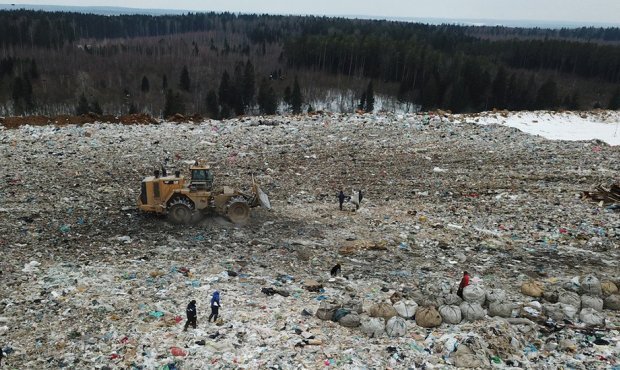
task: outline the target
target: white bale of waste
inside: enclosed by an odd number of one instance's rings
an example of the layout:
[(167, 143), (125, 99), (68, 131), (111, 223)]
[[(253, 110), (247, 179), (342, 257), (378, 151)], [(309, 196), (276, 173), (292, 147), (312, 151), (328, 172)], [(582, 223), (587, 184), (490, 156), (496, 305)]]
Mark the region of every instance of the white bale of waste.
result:
[(597, 311), (602, 311), (604, 304), (604, 302), (602, 298), (597, 296), (583, 295), (581, 298), (581, 302), (582, 308), (591, 308), (596, 310)]
[(368, 314), (372, 317), (379, 317), (383, 318), (387, 320), (393, 317), (399, 315), (395, 309), (391, 304), (384, 302), (373, 305), (370, 309)]
[(543, 304), (543, 311), (546, 316), (554, 321), (560, 321), (564, 319), (564, 314), (561, 305), (561, 303), (547, 303)]
[(445, 294), (441, 299), (442, 304), (445, 305), (457, 305), (457, 306), (461, 304), (463, 300), (457, 294), (449, 293), (450, 294)]
[(389, 337), (401, 337), (405, 335), (407, 331), (406, 322), (404, 318), (397, 316), (395, 316), (388, 320), (385, 330)]
[(581, 310), (579, 317), (582, 322), (588, 326), (605, 326), (605, 318), (603, 314), (591, 308), (585, 308)]
[(480, 304), (476, 303), (468, 302), (463, 302), (460, 306), (461, 313), (463, 320), (472, 321), (481, 320), (479, 319), (484, 319), (485, 315), (486, 315), (485, 311)]
[(548, 303), (543, 305), (543, 311), (546, 316), (555, 321), (561, 321), (565, 319), (568, 320), (573, 321), (577, 318), (578, 311), (575, 307), (566, 304), (560, 303), (550, 304)]
[(478, 303), (479, 305), (483, 305), (486, 299), (486, 293), (484, 289), (481, 285), (475, 284), (473, 285), (469, 285), (463, 289), (463, 297), (466, 302), (474, 303)]
[(570, 305), (574, 307), (578, 310), (580, 309), (581, 305), (581, 298), (578, 293), (572, 291), (568, 291), (564, 290), (566, 291), (561, 292), (558, 297), (558, 302)]
[(372, 338), (376, 338), (380, 337), (384, 334), (385, 330), (385, 319), (378, 317), (374, 317), (372, 318), (368, 318), (364, 320), (361, 320), (361, 331), (367, 335)]
[(506, 293), (504, 290), (500, 289), (492, 289), (486, 292), (486, 300), (487, 304), (490, 304), (496, 302), (501, 302), (505, 301), (506, 297)]
[(462, 321), (462, 316), (460, 307), (456, 305), (444, 305), (439, 307), (439, 312), (442, 318), (443, 322), (450, 324), (458, 324)]
[(340, 319), (338, 322), (341, 326), (348, 327), (356, 327), (360, 326), (361, 322), (360, 315), (355, 312), (351, 312)]
[(617, 286), (614, 282), (610, 281), (603, 281), (601, 284), (601, 288), (603, 295), (607, 296), (610, 295), (615, 294), (619, 291)]
[(596, 276), (590, 274), (581, 279), (580, 283), (581, 289), (581, 293), (586, 295), (593, 296), (600, 296), (602, 293), (602, 289), (601, 284), (599, 280)]
[(403, 300), (396, 302), (393, 306), (396, 311), (400, 317), (406, 318), (410, 318), (414, 316), (417, 310), (418, 306), (416, 302), (411, 300), (401, 301)]
[(605, 309), (614, 310), (620, 310), (620, 294), (613, 294), (604, 298), (604, 307)]
[(520, 316), (534, 318), (539, 318), (543, 313), (543, 308), (541, 303), (537, 301), (529, 301), (531, 302), (524, 303), (521, 307), (519, 314)]
[(422, 307), (417, 310), (415, 318), (416, 324), (422, 327), (429, 328), (436, 327), (442, 324), (442, 317), (434, 306), (428, 306), (426, 307)]
[(514, 304), (507, 302), (494, 302), (489, 304), (488, 314), (493, 317), (497, 317), (508, 318), (512, 317), (512, 312), (514, 308)]
[(579, 309), (573, 306), (565, 304), (560, 303), (562, 310), (564, 314), (564, 318), (572, 321), (576, 320), (578, 313)]

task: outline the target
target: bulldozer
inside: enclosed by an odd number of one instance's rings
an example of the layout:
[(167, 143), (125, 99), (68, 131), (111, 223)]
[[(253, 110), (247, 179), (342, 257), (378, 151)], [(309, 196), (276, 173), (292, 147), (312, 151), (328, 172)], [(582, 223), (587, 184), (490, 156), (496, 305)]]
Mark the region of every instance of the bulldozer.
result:
[(184, 224), (189, 223), (198, 215), (206, 215), (213, 214), (225, 216), (234, 223), (243, 223), (248, 220), (250, 213), (250, 208), (261, 206), (267, 209), (272, 209), (268, 197), (261, 189), (252, 176), (252, 185), (250, 193), (245, 192), (226, 186), (218, 190), (213, 189), (214, 175), (207, 163), (196, 161), (189, 168), (190, 174), (189, 179), (181, 175), (180, 171), (176, 171), (170, 176), (164, 166), (161, 171), (155, 170), (153, 176), (146, 177), (142, 180), (140, 194), (137, 201), (140, 210), (147, 212), (166, 215), (170, 222), (177, 224)]

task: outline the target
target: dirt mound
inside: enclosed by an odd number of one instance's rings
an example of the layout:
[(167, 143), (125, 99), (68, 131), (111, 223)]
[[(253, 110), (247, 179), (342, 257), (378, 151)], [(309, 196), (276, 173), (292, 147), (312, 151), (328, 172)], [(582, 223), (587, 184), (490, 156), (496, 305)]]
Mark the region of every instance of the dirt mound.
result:
[(190, 115), (192, 116), (185, 116), (177, 113), (175, 115), (167, 117), (166, 120), (170, 122), (180, 123), (201, 122), (204, 118), (198, 114)]
[[(81, 125), (89, 123), (101, 122), (108, 123), (120, 123), (126, 125), (158, 124), (157, 120), (151, 116), (143, 113), (118, 116), (110, 115), (100, 115), (93, 113), (78, 116), (68, 115), (59, 115), (54, 117), (38, 116), (0, 117), (0, 124), (9, 129), (17, 128), (23, 125), (39, 126), (50, 125), (56, 125), (60, 126), (69, 125)], [(181, 116), (183, 120), (175, 120), (175, 122), (185, 122), (198, 121), (197, 115), (189, 117)]]

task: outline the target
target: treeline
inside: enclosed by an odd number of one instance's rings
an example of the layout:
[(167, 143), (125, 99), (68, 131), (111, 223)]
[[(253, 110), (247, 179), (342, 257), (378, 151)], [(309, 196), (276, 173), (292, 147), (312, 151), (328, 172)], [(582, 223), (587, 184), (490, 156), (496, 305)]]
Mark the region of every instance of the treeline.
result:
[(615, 43), (620, 42), (620, 28), (616, 27), (605, 28), (597, 27), (562, 28), (558, 29), (530, 28), (521, 28), (498, 26), (467, 26), (465, 32), (466, 34), (479, 37), (496, 39), (501, 38), (544, 39), (555, 39), (578, 40), (594, 42), (598, 42)]
[(552, 30), (417, 24), (400, 22), (319, 17), (240, 15), (229, 13), (205, 13), (161, 16), (141, 15), (106, 16), (87, 14), (19, 10), (0, 12), (0, 112), (15, 114), (75, 112), (130, 113), (144, 111), (152, 114), (199, 113), (215, 118), (261, 113), (270, 114), (285, 110), (297, 113), (311, 108), (311, 95), (320, 90), (354, 91), (355, 101), (347, 109), (375, 110), (377, 106), (375, 95), (425, 110), (439, 108), (460, 112), (500, 109), (588, 109), (594, 107), (618, 109), (620, 105), (620, 47), (614, 43), (620, 39), (620, 28), (585, 28)]

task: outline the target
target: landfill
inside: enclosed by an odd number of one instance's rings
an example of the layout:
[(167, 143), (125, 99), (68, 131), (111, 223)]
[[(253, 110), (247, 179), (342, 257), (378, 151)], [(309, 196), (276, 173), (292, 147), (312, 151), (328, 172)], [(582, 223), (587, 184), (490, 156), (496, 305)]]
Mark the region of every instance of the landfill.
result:
[[(241, 368), (245, 369), (390, 368), (433, 369), (460, 368), (537, 368), (620, 369), (620, 215), (617, 202), (583, 199), (584, 192), (612, 188), (620, 179), (620, 148), (598, 140), (576, 141), (550, 140), (497, 124), (478, 124), (475, 118), (440, 113), (398, 114), (318, 114), (296, 116), (244, 117), (226, 121), (115, 123), (109, 122), (0, 126), (0, 155), (3, 172), (0, 187), (0, 343), (3, 369), (154, 369)], [(142, 179), (165, 164), (186, 173), (195, 159), (206, 159), (215, 174), (215, 187), (225, 185), (248, 189), (255, 180), (270, 197), (272, 209), (253, 208), (249, 222), (239, 226), (222, 217), (207, 217), (187, 225), (174, 225), (161, 216), (140, 213), (136, 205)], [(197, 300), (197, 328), (184, 331), (185, 309), (191, 300)], [(217, 322), (208, 322), (212, 293), (220, 291), (221, 306)], [(363, 192), (361, 203), (346, 202), (341, 212), (337, 196), (341, 189), (348, 197)], [(472, 277), (461, 297), (456, 294), (464, 270)]]

